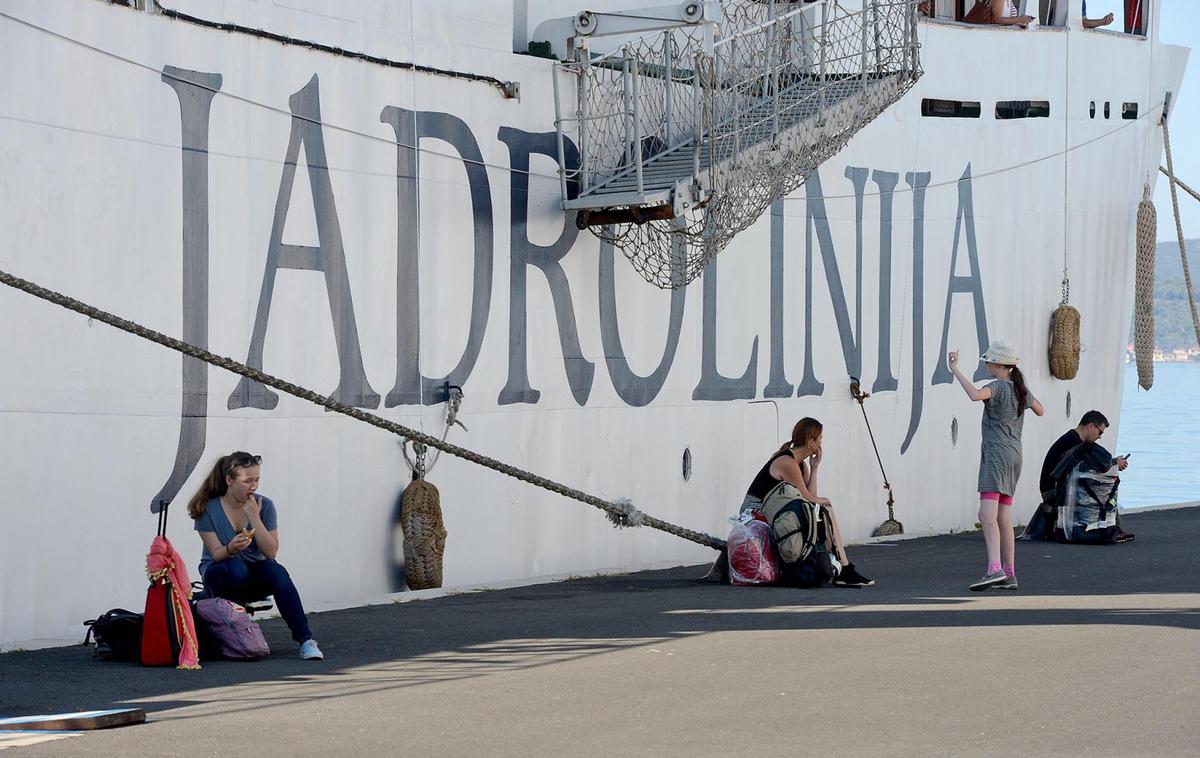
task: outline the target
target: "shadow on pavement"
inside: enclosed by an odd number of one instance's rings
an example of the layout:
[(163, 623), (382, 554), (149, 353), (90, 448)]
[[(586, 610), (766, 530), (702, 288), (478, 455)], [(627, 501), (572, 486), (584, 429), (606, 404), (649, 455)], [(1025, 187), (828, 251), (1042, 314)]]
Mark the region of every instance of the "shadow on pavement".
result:
[[(315, 614), (311, 621), (328, 659), (324, 662), (300, 661), (281, 619), (263, 621), (262, 628), (276, 655), (259, 662), (207, 662), (201, 671), (178, 671), (99, 661), (81, 646), (0, 655), (0, 717), (135, 705), (166, 719), (214, 715), (226, 705), (241, 711), (491, 675), (597, 655), (629, 647), (659, 646), (693, 635), (746, 630), (836, 630), (1059, 625), (1128, 625), (1200, 630), (1200, 597), (1170, 597), (1200, 593), (1200, 573), (1195, 570), (1194, 546), (1200, 541), (1200, 507), (1129, 515), (1124, 521), (1138, 539), (1115, 547), (1018, 542), (1019, 592), (970, 593), (965, 587), (979, 575), (984, 556), (979, 534), (954, 535), (856, 547), (850, 553), (862, 572), (878, 579), (876, 588), (802, 590), (778, 587), (742, 588), (697, 581), (707, 567), (679, 568)], [(211, 706), (200, 713), (171, 711), (202, 704)]]

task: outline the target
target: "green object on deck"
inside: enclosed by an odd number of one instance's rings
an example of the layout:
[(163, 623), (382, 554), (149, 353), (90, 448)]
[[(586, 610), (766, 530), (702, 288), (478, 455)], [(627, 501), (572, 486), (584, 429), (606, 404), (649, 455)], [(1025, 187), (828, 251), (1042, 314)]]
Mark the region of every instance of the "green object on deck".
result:
[(552, 52), (552, 43), (549, 41), (530, 41), (528, 44), (528, 54), (534, 57), (545, 58), (545, 59), (558, 60), (558, 57)]

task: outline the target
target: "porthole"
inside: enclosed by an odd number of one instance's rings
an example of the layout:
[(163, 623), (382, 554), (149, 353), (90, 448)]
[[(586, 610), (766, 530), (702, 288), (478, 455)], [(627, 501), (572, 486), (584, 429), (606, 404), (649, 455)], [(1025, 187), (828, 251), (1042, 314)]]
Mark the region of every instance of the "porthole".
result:
[(1065, 415), (1069, 420), (1071, 416), (1072, 400), (1071, 392), (1070, 394), (1069, 390), (1066, 396), (1065, 407)]
[(685, 447), (682, 456), (682, 477), (685, 482), (690, 480), (693, 472), (693, 463), (692, 454), (689, 447)]
[(952, 420), (950, 429), (951, 435), (952, 446), (956, 447), (958, 439), (958, 435), (959, 429), (958, 421), (955, 416)]
[(1105, 119), (1110, 119), (1110, 102), (1104, 102), (1103, 114)]
[(1091, 100), (1089, 108), (1089, 117), (1094, 119), (1096, 115), (1096, 102)]

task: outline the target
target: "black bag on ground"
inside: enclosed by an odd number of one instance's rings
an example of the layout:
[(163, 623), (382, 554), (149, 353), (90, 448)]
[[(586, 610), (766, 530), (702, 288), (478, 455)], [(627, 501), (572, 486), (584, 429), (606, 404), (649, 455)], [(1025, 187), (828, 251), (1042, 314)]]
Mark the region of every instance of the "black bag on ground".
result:
[(832, 539), (826, 528), (828, 519), (823, 516), (824, 507), (804, 500), (797, 487), (786, 482), (779, 482), (764, 498), (761, 510), (772, 527), (781, 569), (781, 583), (793, 586), (809, 588), (825, 585), (837, 575), (837, 562), (832, 555)]
[(1111, 544), (1115, 542), (1119, 531), (1117, 519), (1117, 494), (1119, 486), (1119, 476), (1108, 473), (1114, 465), (1112, 455), (1104, 448), (1094, 443), (1082, 443), (1066, 453), (1055, 468), (1052, 475), (1057, 483), (1053, 501), (1057, 511), (1053, 532), (1056, 541), (1086, 544)]
[(83, 644), (88, 645), (94, 636), (95, 642), (95, 656), (103, 660), (136, 662), (140, 660), (143, 614), (133, 612), (123, 609), (117, 608), (108, 611), (97, 618), (83, 622), (88, 628)]

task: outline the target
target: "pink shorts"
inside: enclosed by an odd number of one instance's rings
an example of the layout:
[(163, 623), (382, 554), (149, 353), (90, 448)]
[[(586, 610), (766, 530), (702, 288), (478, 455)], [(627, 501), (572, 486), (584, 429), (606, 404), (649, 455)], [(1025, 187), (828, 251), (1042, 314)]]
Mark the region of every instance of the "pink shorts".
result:
[(980, 500), (990, 500), (997, 501), (999, 505), (1006, 505), (1011, 506), (1013, 503), (1013, 498), (1010, 496), (992, 491), (994, 492), (983, 492), (979, 493)]

